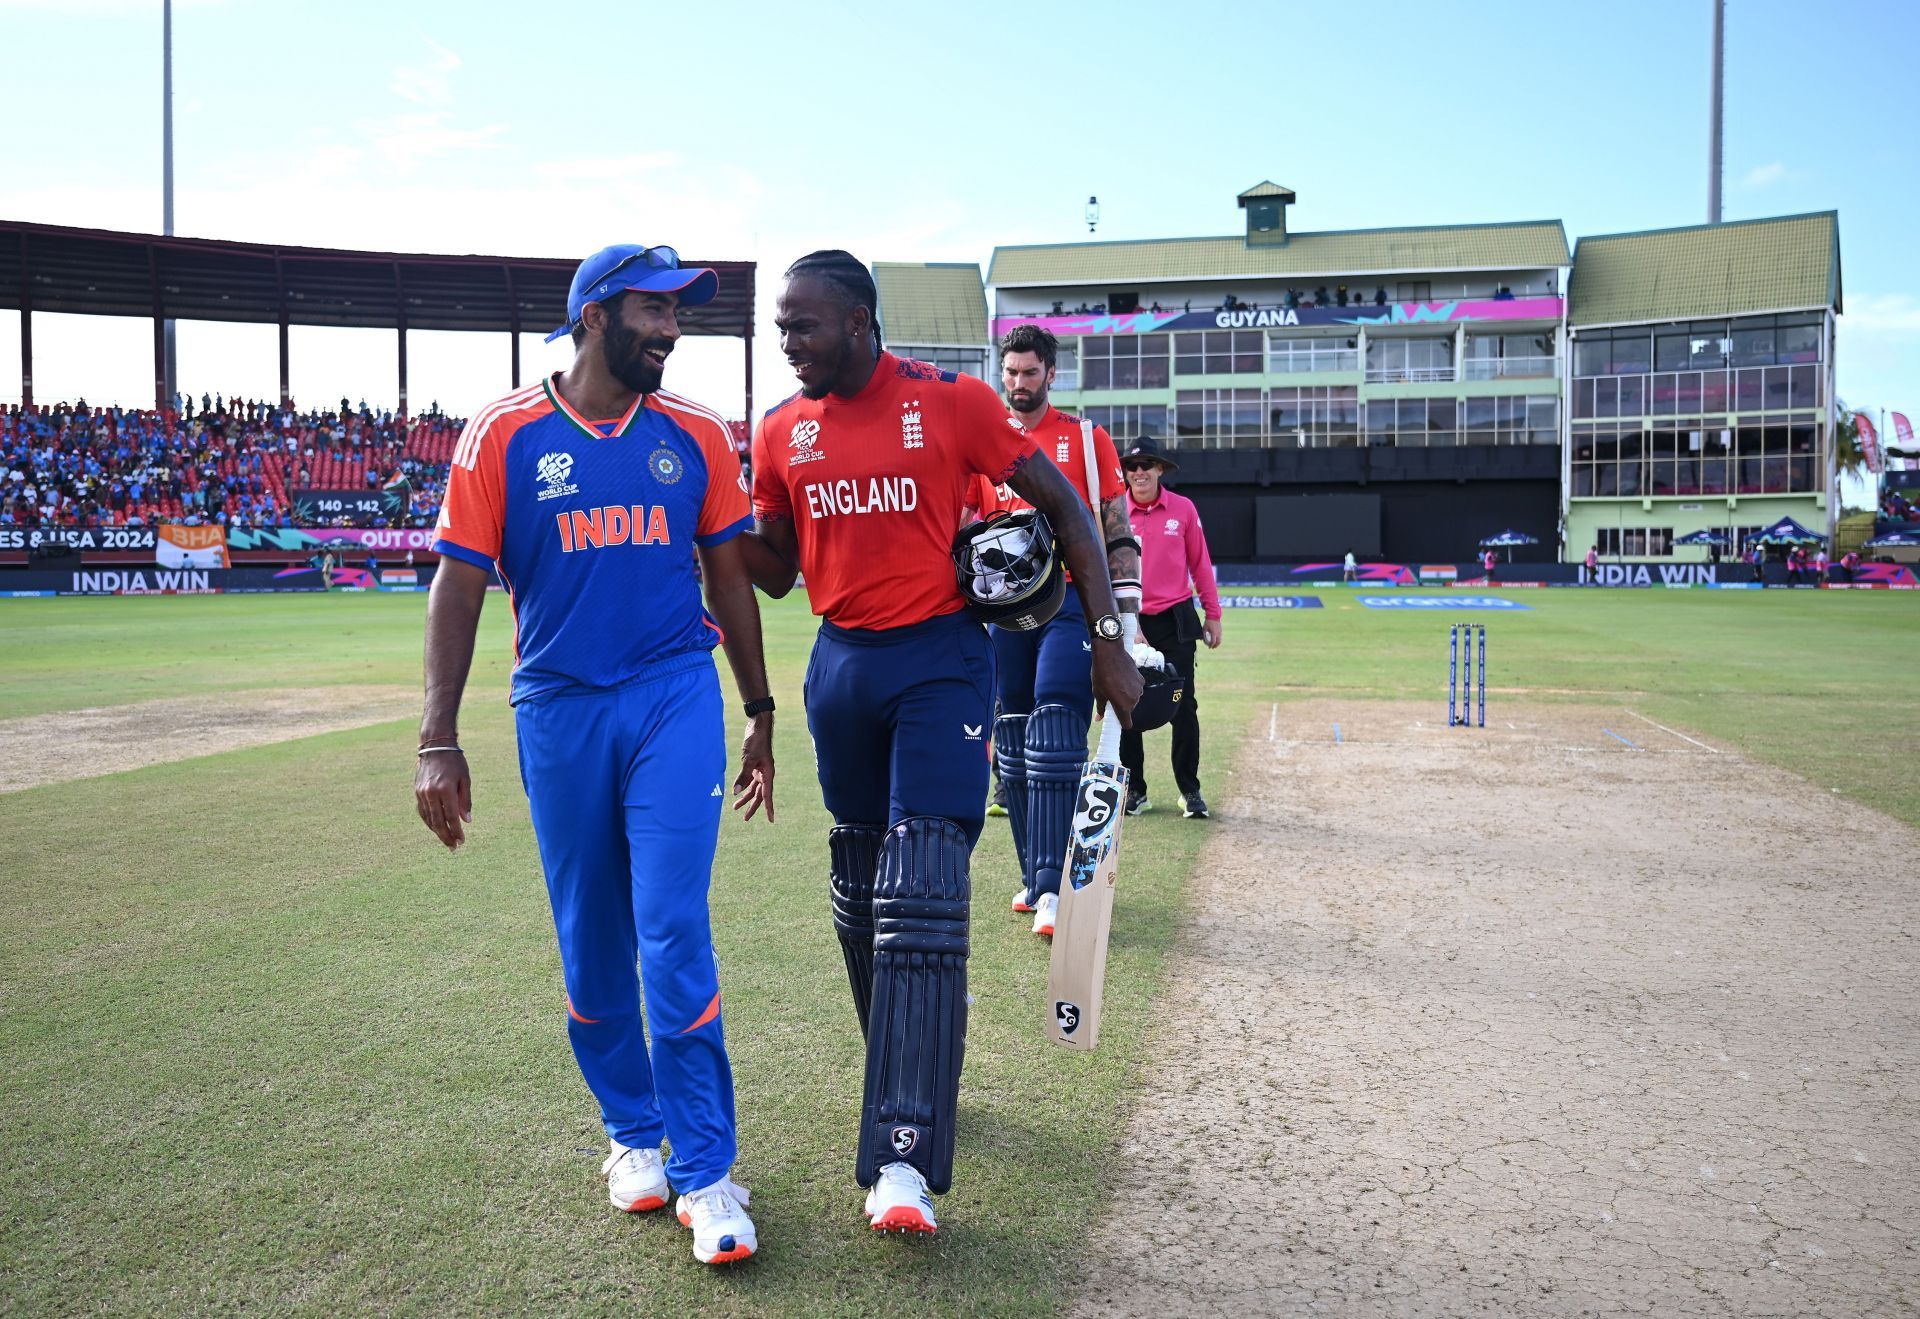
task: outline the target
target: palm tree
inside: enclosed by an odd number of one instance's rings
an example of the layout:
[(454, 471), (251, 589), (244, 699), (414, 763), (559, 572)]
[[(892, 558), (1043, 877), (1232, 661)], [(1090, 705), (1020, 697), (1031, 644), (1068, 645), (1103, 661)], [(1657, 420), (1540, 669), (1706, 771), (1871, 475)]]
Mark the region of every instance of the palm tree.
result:
[(1866, 466), (1866, 456), (1860, 440), (1855, 413), (1843, 401), (1835, 398), (1837, 412), (1834, 439), (1835, 458), (1840, 473), (1860, 477)]

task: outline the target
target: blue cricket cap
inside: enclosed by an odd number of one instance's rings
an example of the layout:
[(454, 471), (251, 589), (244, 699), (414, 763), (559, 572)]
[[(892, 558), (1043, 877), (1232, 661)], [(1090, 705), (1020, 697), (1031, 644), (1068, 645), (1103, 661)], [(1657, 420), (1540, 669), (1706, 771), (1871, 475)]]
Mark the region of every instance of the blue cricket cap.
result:
[(606, 247), (585, 259), (577, 269), (568, 294), (568, 321), (545, 337), (547, 343), (571, 333), (579, 323), (586, 304), (604, 300), (624, 291), (677, 292), (682, 306), (698, 306), (709, 302), (718, 294), (718, 274), (710, 268), (681, 268), (677, 252), (671, 247), (622, 244)]

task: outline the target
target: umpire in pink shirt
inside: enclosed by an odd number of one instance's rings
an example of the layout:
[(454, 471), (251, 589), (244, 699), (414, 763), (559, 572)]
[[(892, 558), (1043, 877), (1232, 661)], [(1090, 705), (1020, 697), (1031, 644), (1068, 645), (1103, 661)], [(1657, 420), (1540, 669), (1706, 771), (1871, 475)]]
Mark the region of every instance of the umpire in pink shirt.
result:
[[(1184, 677), (1183, 690), (1172, 724), (1172, 770), (1187, 819), (1209, 818), (1198, 775), (1200, 738), (1194, 678), (1198, 641), (1217, 649), (1221, 640), (1221, 610), (1213, 568), (1197, 511), (1191, 500), (1161, 486), (1163, 474), (1178, 469), (1150, 437), (1141, 437), (1123, 450), (1122, 465), (1128, 486), (1128, 511), (1132, 533), (1139, 542), (1143, 593), (1140, 620), (1142, 640), (1165, 655)], [(1132, 816), (1150, 809), (1142, 737), (1131, 731), (1122, 734), (1121, 756), (1131, 778), (1126, 810)], [(1191, 602), (1197, 589), (1204, 609), (1204, 623)]]

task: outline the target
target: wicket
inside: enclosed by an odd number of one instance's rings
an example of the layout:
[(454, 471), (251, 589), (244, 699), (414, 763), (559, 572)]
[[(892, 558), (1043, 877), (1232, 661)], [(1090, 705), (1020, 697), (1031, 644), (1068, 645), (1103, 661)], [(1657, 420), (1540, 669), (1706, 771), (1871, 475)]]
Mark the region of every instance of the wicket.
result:
[[(1455, 624), (1450, 627), (1449, 654), (1449, 697), (1448, 726), (1475, 727), (1475, 689), (1477, 672), (1478, 726), (1485, 728), (1486, 628), (1481, 624)], [(1479, 649), (1477, 664), (1474, 650), (1476, 635)]]

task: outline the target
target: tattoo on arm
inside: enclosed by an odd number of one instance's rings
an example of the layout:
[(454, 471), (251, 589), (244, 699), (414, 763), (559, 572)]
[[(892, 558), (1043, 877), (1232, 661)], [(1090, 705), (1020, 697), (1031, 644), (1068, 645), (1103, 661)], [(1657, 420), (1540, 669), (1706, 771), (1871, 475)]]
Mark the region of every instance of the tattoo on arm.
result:
[[(1105, 501), (1102, 508), (1103, 536), (1108, 542), (1133, 536), (1123, 497)], [(1131, 545), (1122, 545), (1108, 551), (1109, 578), (1116, 580), (1126, 579), (1138, 580), (1140, 576), (1140, 553)]]

